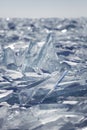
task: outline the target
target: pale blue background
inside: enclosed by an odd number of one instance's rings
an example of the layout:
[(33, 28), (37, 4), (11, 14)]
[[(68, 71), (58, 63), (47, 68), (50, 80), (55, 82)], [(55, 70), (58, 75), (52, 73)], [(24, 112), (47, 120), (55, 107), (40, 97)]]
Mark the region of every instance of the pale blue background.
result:
[(47, 17), (76, 17), (87, 16), (87, 0), (0, 0), (0, 17), (28, 17), (32, 18)]

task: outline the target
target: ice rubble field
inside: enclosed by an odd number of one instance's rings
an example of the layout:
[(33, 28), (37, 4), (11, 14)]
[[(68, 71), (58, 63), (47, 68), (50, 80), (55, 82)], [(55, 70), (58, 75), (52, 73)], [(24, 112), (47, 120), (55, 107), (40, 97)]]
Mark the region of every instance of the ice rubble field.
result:
[(8, 19), (10, 18), (4, 19), (1, 18), (0, 21), (0, 130), (87, 130), (87, 18), (69, 19), (48, 18), (44, 19), (43, 18), (39, 19), (22, 19), (18, 18)]

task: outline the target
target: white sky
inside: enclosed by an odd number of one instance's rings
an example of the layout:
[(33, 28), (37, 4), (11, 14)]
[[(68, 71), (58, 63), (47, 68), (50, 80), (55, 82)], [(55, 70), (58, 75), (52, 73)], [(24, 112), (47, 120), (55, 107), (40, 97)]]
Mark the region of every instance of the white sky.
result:
[(79, 17), (84, 16), (82, 17), (87, 17), (87, 0), (0, 0), (0, 17), (27, 17), (32, 18), (49, 17)]

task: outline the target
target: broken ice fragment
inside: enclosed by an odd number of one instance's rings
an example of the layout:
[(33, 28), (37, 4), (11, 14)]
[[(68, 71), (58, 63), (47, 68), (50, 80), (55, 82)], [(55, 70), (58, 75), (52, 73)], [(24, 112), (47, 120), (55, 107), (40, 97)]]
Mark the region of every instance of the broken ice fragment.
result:
[(30, 104), (28, 103), (32, 104), (35, 103), (33, 104), (39, 103), (39, 104), (43, 102), (57, 87), (58, 85), (63, 79), (66, 75), (67, 75), (68, 71), (67, 69), (66, 71), (64, 71), (62, 75), (59, 77), (59, 73), (58, 72), (52, 73), (51, 77), (49, 77), (49, 75), (47, 80), (43, 80), (39, 83), (35, 82), (33, 87), (29, 88), (31, 87), (28, 88), (28, 87), (24, 89), (20, 92), (19, 91), (19, 96), (20, 104), (22, 105), (26, 105), (27, 103)]
[(14, 53), (12, 49), (8, 48), (4, 50), (4, 61), (6, 66), (8, 67), (10, 64), (10, 70), (12, 66), (11, 65), (15, 66), (16, 68), (16, 63)]
[(3, 101), (7, 100), (12, 96), (13, 90), (0, 90), (0, 102), (5, 102)]
[(40, 102), (41, 104), (54, 90), (59, 86), (57, 85), (61, 82), (68, 72), (69, 71), (65, 71), (59, 79), (55, 84), (55, 85), (45, 96)]
[(47, 38), (45, 43), (41, 49), (41, 50), (38, 56), (37, 61), (38, 63), (37, 64), (38, 68), (40, 68), (48, 71), (51, 72), (58, 70), (59, 66), (59, 63), (58, 58), (55, 52), (55, 49), (53, 43), (54, 45), (54, 35), (52, 34), (48, 34)]
[(67, 74), (68, 72), (68, 70), (66, 70), (59, 79), (55, 85), (54, 89), (55, 87), (55, 90), (58, 86), (58, 85), (63, 79)]
[(25, 50), (24, 56), (25, 55), (24, 61), (22, 65), (22, 70), (25, 71), (27, 67), (31, 67), (34, 68), (34, 69), (37, 73), (40, 72), (41, 69), (46, 70), (44, 71), (52, 72), (59, 69), (59, 63), (58, 58), (56, 54), (53, 41), (54, 39), (54, 35), (52, 34), (48, 34), (47, 38), (46, 39), (44, 43), (44, 41), (38, 42), (34, 43), (36, 42), (32, 42), (28, 45), (30, 46)]
[(9, 22), (8, 24), (8, 28), (11, 30), (15, 30), (16, 25), (12, 22)]

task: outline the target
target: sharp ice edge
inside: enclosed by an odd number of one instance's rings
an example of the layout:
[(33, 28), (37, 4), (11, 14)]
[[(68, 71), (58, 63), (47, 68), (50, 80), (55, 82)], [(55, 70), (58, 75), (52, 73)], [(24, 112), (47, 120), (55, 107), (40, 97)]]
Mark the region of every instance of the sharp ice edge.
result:
[(63, 79), (68, 72), (69, 71), (65, 71), (62, 75), (57, 81), (54, 86), (46, 95), (40, 102), (41, 103), (54, 91), (58, 86), (59, 84)]
[(71, 19), (34, 19), (14, 19), (8, 18), (6, 19), (0, 19), (0, 129), (3, 130), (43, 130), (48, 129), (53, 130), (86, 130), (87, 128), (87, 77), (87, 54), (86, 50), (87, 46), (86, 44), (87, 40), (87, 18)]

